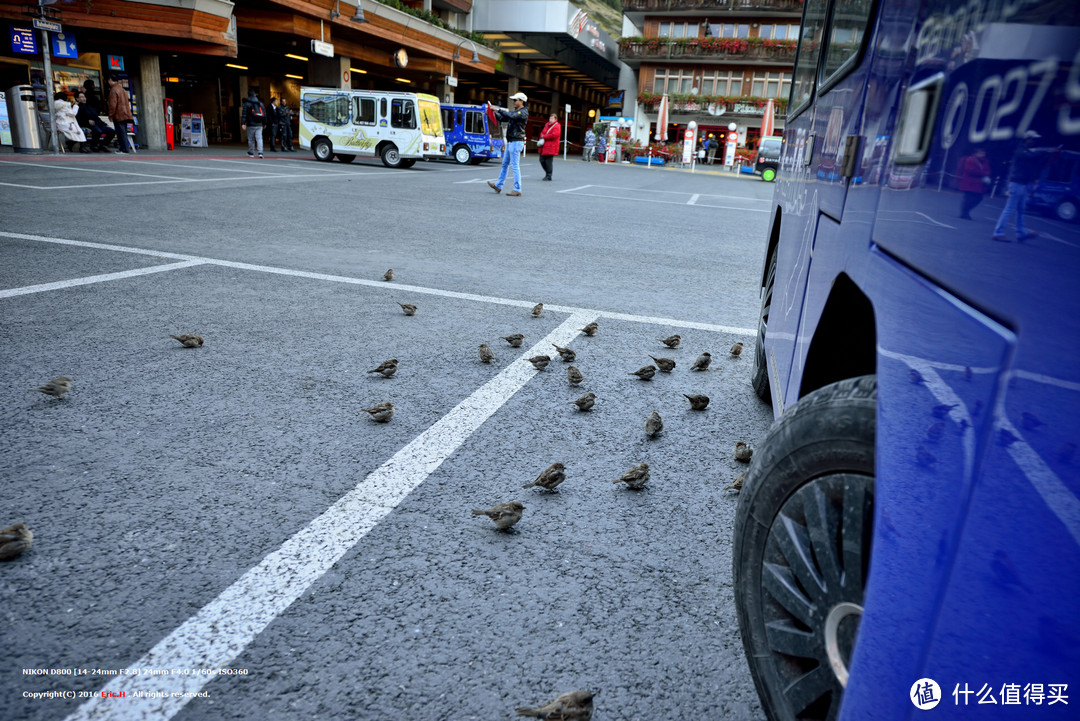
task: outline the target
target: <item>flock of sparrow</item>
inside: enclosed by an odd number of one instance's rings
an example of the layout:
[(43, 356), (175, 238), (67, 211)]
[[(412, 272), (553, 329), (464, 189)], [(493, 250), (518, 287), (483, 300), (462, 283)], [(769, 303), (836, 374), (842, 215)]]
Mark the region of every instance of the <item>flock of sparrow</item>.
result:
[[(555, 721), (587, 721), (592, 717), (594, 692), (580, 690), (564, 694), (544, 705), (536, 707), (521, 706), (515, 710), (520, 715)], [(22, 522), (0, 530), (0, 561), (14, 559), (31, 546), (34, 534)], [(517, 500), (498, 504), (488, 509), (473, 509), (471, 514), (490, 517), (499, 531), (509, 531), (521, 520), (525, 506)], [(540, 473), (535, 480), (524, 485), (525, 489), (536, 487), (553, 492), (567, 477), (564, 463), (556, 462)], [(648, 463), (643, 462), (630, 468), (612, 483), (625, 483), (630, 490), (643, 489), (651, 476)], [(647, 365), (629, 374), (643, 381), (649, 381), (658, 373), (671, 373), (677, 365), (674, 359), (649, 355), (656, 365)], [(553, 344), (557, 355), (567, 366), (566, 374), (569, 383), (576, 387), (584, 381), (584, 375), (574, 364), (577, 355), (574, 350)], [(62, 375), (33, 390), (60, 399), (72, 389), (72, 379)], [(364, 410), (375, 422), (386, 423), (395, 415), (392, 402), (382, 402)], [(645, 423), (645, 433), (650, 438), (654, 438), (663, 431), (663, 420), (658, 412), (653, 411)], [(398, 359), (389, 359), (367, 372), (390, 378), (398, 371)], [(204, 340), (200, 335), (190, 334), (169, 335), (187, 348), (203, 347)], [(596, 395), (589, 391), (571, 403), (581, 412), (589, 412), (596, 403)], [(684, 394), (693, 411), (705, 411), (711, 398), (700, 394)], [(749, 464), (753, 451), (744, 441), (738, 441), (735, 447), (735, 460)], [(691, 371), (700, 372), (709, 369), (712, 359), (710, 352), (702, 352), (690, 367)], [(538, 355), (527, 359), (538, 372), (544, 370), (552, 361), (551, 355)], [(497, 359), (487, 342), (478, 348), (480, 362), (489, 363)], [(520, 348), (525, 336), (519, 333), (501, 337), (511, 348)], [(670, 349), (679, 348), (681, 336), (676, 334), (659, 341)], [(600, 328), (595, 321), (578, 330), (588, 336), (595, 336)], [(398, 303), (406, 316), (414, 316), (418, 309), (414, 304)], [(745, 473), (724, 489), (741, 490)], [(744, 343), (736, 342), (729, 351), (732, 356), (739, 357)], [(532, 317), (539, 318), (543, 312), (543, 303), (537, 303), (531, 311)], [(392, 268), (383, 275), (383, 281), (392, 281), (395, 275)]]

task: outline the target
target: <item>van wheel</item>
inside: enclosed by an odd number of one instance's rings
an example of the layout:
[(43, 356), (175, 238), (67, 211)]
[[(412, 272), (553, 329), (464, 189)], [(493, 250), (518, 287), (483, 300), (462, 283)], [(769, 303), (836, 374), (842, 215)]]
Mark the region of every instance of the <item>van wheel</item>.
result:
[(751, 382), (754, 390), (761, 400), (770, 403), (771, 398), (767, 359), (765, 353), (764, 343), (774, 290), (777, 265), (777, 249), (773, 248), (769, 255), (768, 266), (759, 314), (758, 332), (757, 336)]
[(776, 169), (769, 167), (765, 167), (762, 172), (762, 180), (769, 182), (774, 182), (776, 175)]
[(1076, 200), (1072, 198), (1063, 198), (1055, 207), (1055, 213), (1058, 218), (1065, 221), (1070, 222), (1076, 221), (1078, 217), (1078, 205)]
[(395, 168), (401, 167), (402, 161), (398, 148), (395, 145), (388, 143), (383, 148), (380, 154), (381, 160), (386, 167)]
[(469, 164), (472, 159), (472, 154), (470, 149), (465, 144), (460, 144), (455, 147), (453, 152), (456, 162), (463, 165)]
[(334, 158), (334, 154), (332, 150), (332, 145), (327, 138), (318, 138), (313, 141), (311, 145), (313, 153), (316, 159), (321, 161), (328, 162)]
[(399, 167), (403, 169), (407, 169), (412, 167), (418, 162), (414, 159), (402, 159), (400, 162)]
[(346, 164), (351, 163), (355, 160), (356, 156), (351, 154), (336, 154), (337, 159), (341, 162)]
[(744, 648), (763, 707), (770, 721), (831, 720), (837, 717), (861, 618), (871, 553), (874, 488), (876, 377), (871, 375), (833, 383), (807, 395), (777, 422), (755, 454), (741, 492), (735, 521), (733, 575), (736, 607)]

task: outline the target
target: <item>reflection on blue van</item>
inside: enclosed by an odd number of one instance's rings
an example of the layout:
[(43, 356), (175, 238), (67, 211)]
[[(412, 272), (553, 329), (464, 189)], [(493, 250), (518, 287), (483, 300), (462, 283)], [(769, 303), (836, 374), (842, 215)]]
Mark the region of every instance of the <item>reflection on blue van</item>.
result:
[(1042, 177), (1029, 197), (1028, 205), (1032, 208), (1066, 221), (1077, 221), (1080, 217), (1080, 165), (1080, 152), (1064, 151), (1053, 155)]
[(446, 146), (446, 156), (455, 160), (461, 164), (479, 164), (493, 158), (500, 158), (504, 144), (499, 127), (489, 127), (489, 121), (483, 105), (454, 105), (442, 104), (441, 108)]

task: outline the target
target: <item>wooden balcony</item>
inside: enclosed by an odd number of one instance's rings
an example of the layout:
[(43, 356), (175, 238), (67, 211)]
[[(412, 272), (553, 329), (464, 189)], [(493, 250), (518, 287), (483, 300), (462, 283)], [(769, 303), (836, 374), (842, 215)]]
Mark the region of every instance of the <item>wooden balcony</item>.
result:
[(653, 38), (625, 38), (619, 41), (620, 59), (634, 68), (643, 61), (721, 63), (726, 62), (784, 66), (792, 66), (798, 42), (785, 40), (695, 38), (689, 39)]
[[(727, 115), (740, 116), (763, 116), (768, 98), (746, 96), (735, 97), (725, 96), (702, 96), (675, 94), (669, 94), (669, 113), (692, 114), (705, 114), (718, 117)], [(649, 113), (657, 113), (661, 98), (661, 94), (644, 92), (638, 95), (639, 108)], [(780, 119), (786, 117), (787, 99), (774, 99), (776, 116)]]

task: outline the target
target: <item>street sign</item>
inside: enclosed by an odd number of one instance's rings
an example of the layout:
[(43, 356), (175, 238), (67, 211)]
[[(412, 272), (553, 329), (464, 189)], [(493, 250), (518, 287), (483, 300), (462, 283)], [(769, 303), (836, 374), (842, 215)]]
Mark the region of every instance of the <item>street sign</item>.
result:
[(334, 57), (334, 47), (332, 43), (327, 43), (322, 41), (311, 39), (311, 51), (316, 54), (328, 57)]
[(123, 56), (119, 56), (107, 55), (107, 64), (110, 71), (124, 72), (124, 60)]
[(13, 52), (21, 54), (37, 54), (38, 50), (36, 38), (36, 34), (32, 28), (27, 28), (11, 27), (11, 43)]
[(51, 36), (51, 43), (53, 56), (59, 58), (78, 59), (78, 53), (76, 43), (76, 39), (74, 33), (56, 33)]
[(34, 27), (38, 29), (56, 33), (62, 32), (62, 26), (59, 22), (55, 22), (34, 17), (33, 22)]
[(449, 87), (458, 87), (458, 78), (453, 76), (446, 76), (446, 85)]

